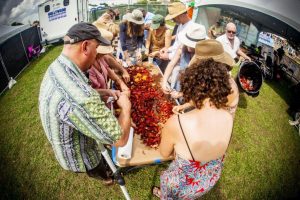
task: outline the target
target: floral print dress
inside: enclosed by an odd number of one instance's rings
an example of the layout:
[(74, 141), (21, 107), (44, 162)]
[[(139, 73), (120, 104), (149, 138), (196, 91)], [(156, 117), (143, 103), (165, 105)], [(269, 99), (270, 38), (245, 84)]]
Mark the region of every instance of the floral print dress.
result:
[(223, 166), (224, 155), (216, 160), (212, 160), (206, 163), (202, 163), (197, 161), (183, 159), (177, 155), (175, 159), (170, 165), (168, 169), (162, 173), (160, 177), (161, 183), (160, 185), (161, 189), (161, 199), (171, 200), (172, 199), (185, 199), (185, 200), (198, 198), (206, 193), (216, 184), (220, 177)]

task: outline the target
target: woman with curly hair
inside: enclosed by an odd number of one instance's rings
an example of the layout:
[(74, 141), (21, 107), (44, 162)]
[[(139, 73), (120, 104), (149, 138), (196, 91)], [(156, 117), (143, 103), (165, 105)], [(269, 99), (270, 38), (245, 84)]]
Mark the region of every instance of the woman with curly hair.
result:
[(229, 98), (232, 94), (236, 94), (236, 87), (232, 87), (231, 79), (227, 69), (231, 68), (225, 63), (218, 62), (211, 58), (206, 59), (193, 59), (193, 61), (180, 77), (181, 89), (185, 101), (189, 103), (192, 107), (177, 115), (173, 115), (166, 123), (162, 130), (161, 141), (159, 148), (162, 156), (167, 157), (175, 153), (175, 159), (170, 165), (168, 169), (161, 174), (160, 179), (161, 180), (160, 187), (153, 187), (153, 194), (162, 199), (193, 199), (198, 198), (210, 190), (217, 182), (221, 175), (224, 157), (230, 141), (233, 124), (233, 116), (227, 109)]

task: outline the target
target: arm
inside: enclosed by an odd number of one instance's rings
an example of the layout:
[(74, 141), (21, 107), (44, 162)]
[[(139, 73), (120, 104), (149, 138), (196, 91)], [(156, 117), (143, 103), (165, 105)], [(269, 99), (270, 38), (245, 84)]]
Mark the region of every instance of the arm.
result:
[[(83, 134), (99, 142), (104, 144), (108, 144), (123, 145), (127, 143), (129, 132), (130, 121), (130, 112), (131, 104), (126, 102), (122, 104), (121, 108), (123, 113), (121, 118), (119, 117), (122, 121), (116, 119), (109, 109), (105, 106), (104, 102), (100, 100), (99, 96), (96, 92), (92, 92), (92, 96), (88, 97), (82, 102), (74, 106), (73, 104), (67, 116), (70, 123), (79, 131)], [(125, 124), (128, 123), (129, 125)]]
[(136, 50), (137, 55), (137, 59), (140, 61), (142, 61), (142, 56), (141, 51), (142, 53), (142, 48), (144, 40), (144, 35), (140, 36), (138, 36), (137, 39), (137, 52)]
[(107, 68), (108, 73), (108, 77), (114, 81), (120, 86), (121, 91), (129, 91), (129, 89), (119, 76), (111, 69), (109, 68)]
[(146, 40), (145, 48), (146, 47), (145, 55), (148, 56), (149, 54), (149, 50), (151, 42), (151, 38), (152, 30), (150, 30)]
[(159, 146), (160, 154), (164, 157), (168, 157), (173, 154), (175, 142), (174, 137), (175, 134), (174, 133), (176, 132), (174, 124), (176, 123), (176, 115), (173, 115), (172, 117), (168, 119), (163, 128), (161, 132), (161, 141)]
[(238, 55), (242, 57), (247, 60), (251, 61), (251, 58), (247, 56), (244, 52), (240, 51), (242, 50), (240, 48), (237, 52), (237, 56)]
[(165, 34), (165, 47), (168, 48), (171, 46), (172, 36), (171, 32), (168, 28)]
[(169, 92), (168, 85), (168, 80), (173, 70), (173, 69), (178, 62), (180, 58), (182, 50), (182, 47), (178, 48), (180, 49), (177, 49), (176, 53), (173, 59), (171, 60), (167, 66), (163, 76), (162, 84), (162, 88), (164, 92), (168, 93)]
[(237, 109), (239, 98), (239, 94), (238, 87), (233, 78), (229, 78), (231, 79), (229, 81), (232, 88), (232, 92), (233, 91), (229, 96), (228, 94), (227, 100), (228, 98), (227, 106), (229, 109), (232, 116), (234, 117), (236, 109)]
[(120, 98), (117, 101), (118, 106), (122, 109), (118, 118), (118, 121), (124, 133), (121, 137), (121, 138), (113, 145), (117, 147), (126, 145), (129, 137), (130, 128), (131, 124), (131, 119), (130, 115), (131, 109), (131, 104), (129, 98), (125, 94), (121, 94)]
[(114, 69), (122, 73), (122, 77), (126, 83), (130, 81), (130, 77), (126, 69), (110, 54), (106, 54), (108, 55), (104, 55), (104, 58), (107, 63), (109, 63), (110, 68)]

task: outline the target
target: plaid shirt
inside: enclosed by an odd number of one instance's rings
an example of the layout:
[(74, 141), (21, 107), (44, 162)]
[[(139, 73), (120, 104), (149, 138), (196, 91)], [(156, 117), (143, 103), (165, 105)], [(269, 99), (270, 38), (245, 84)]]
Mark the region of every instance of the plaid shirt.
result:
[(39, 108), (42, 124), (47, 137), (51, 144), (57, 159), (60, 164), (64, 169), (76, 172), (85, 172), (94, 168), (99, 164), (101, 157), (101, 153), (98, 147), (97, 142), (105, 144), (111, 144), (118, 140), (121, 136), (121, 129), (117, 120), (101, 100), (99, 94), (88, 85), (88, 80), (79, 68), (66, 57), (61, 54), (49, 67), (45, 75), (41, 85), (39, 99)]

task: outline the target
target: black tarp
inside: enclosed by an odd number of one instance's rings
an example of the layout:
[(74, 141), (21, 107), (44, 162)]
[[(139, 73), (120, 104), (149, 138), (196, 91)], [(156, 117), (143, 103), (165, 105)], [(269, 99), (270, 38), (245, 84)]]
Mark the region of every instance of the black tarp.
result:
[(22, 31), (14, 34), (9, 38), (7, 39), (0, 44), (0, 52), (3, 64), (1, 62), (0, 75), (1, 80), (0, 85), (0, 93), (5, 89), (8, 84), (7, 77), (4, 72), (3, 67), (5, 68), (8, 73), (9, 77), (15, 78), (29, 63), (33, 58), (37, 56), (42, 48), (38, 31), (38, 27), (31, 27)]
[(0, 47), (0, 51), (1, 55), (9, 76), (15, 78), (22, 70), (28, 63), (27, 56), (26, 58), (26, 53), (23, 46), (22, 41), (20, 34), (18, 34), (5, 41)]
[(0, 94), (7, 86), (9, 81), (5, 73), (2, 63), (0, 61)]
[[(35, 26), (21, 32), (21, 34), (25, 48), (26, 48), (26, 52), (29, 60), (31, 60), (35, 57), (37, 56), (37, 55), (40, 51), (42, 47), (40, 43), (37, 27)], [(30, 50), (31, 48), (31, 52)]]

